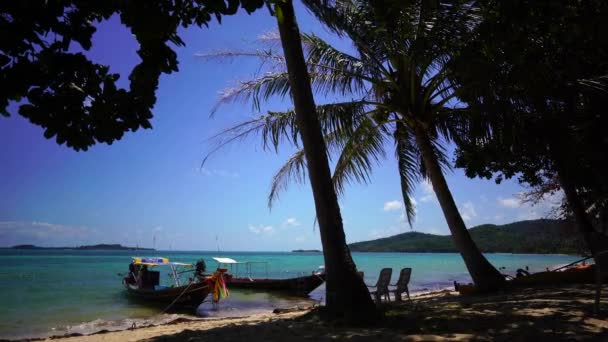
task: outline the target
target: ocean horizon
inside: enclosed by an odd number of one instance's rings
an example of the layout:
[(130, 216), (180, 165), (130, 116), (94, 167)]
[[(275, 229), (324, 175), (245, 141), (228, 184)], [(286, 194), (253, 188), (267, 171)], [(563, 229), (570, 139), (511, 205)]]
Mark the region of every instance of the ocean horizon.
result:
[[(87, 251), (112, 252), (132, 252), (140, 250), (146, 252), (158, 254), (185, 253), (200, 253), (211, 254), (215, 253), (219, 255), (229, 253), (247, 254), (252, 253), (298, 253), (323, 254), (323, 250), (314, 248), (306, 249), (306, 248), (295, 250), (229, 250), (229, 249), (217, 251), (218, 250), (174, 249), (155, 249), (151, 247), (133, 247), (135, 249), (129, 249), (132, 248), (124, 245), (125, 249), (118, 250), (108, 249), (87, 249)], [(0, 247), (0, 250), (27, 251), (33, 251), (56, 250), (69, 251), (73, 250), (77, 251), (81, 251), (80, 246), (60, 246), (56, 247), (50, 246), (36, 246), (36, 248), (13, 248), (16, 246), (8, 246)], [(458, 254), (458, 252), (441, 252), (429, 251), (407, 252), (367, 252), (351, 251), (351, 254), (379, 254), (386, 253), (390, 254), (394, 253), (411, 254)], [(551, 255), (574, 256), (578, 257), (581, 255), (574, 253), (528, 253), (506, 252), (483, 252), (484, 255), (501, 254), (538, 255)], [(138, 257), (145, 256), (142, 252), (141, 255), (132, 255)], [(93, 246), (91, 245), (82, 245), (85, 246)], [(154, 256), (158, 257), (158, 255), (149, 255)]]

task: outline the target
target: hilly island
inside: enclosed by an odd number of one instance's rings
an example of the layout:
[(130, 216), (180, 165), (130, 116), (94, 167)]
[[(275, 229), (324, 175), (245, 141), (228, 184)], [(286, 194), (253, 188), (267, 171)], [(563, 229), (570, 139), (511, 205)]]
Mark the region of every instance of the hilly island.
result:
[(150, 251), (155, 250), (151, 248), (133, 247), (129, 247), (123, 246), (119, 244), (103, 244), (89, 245), (74, 247), (45, 247), (37, 246), (29, 244), (24, 244), (20, 245), (16, 245), (9, 248), (14, 249), (23, 249), (27, 250), (38, 249), (45, 249), (68, 250), (133, 250)]
[[(549, 254), (581, 254), (582, 241), (571, 222), (560, 220), (539, 219), (535, 220), (521, 221), (503, 225), (486, 224), (477, 226), (469, 229), (470, 234), (481, 251), (487, 253), (526, 253)], [(351, 251), (356, 252), (457, 252), (450, 235), (436, 235), (412, 231), (384, 238), (349, 244)]]

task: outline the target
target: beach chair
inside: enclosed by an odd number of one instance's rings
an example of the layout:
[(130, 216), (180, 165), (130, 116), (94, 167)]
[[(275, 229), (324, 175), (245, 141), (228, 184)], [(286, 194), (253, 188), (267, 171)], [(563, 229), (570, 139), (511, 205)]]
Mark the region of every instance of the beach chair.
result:
[(591, 236), (592, 245), (594, 252), (593, 256), (595, 263), (596, 279), (596, 283), (594, 307), (594, 311), (597, 315), (600, 310), (600, 300), (601, 296), (602, 284), (603, 280), (608, 276), (608, 237), (602, 234), (598, 233), (592, 233)]
[(368, 286), (368, 288), (375, 288), (376, 290), (370, 292), (371, 295), (374, 296), (376, 303), (380, 303), (382, 296), (385, 296), (388, 301), (390, 301), (389, 288), (388, 288), (390, 281), (392, 273), (392, 268), (383, 268), (380, 272), (378, 280), (375, 286)]
[(411, 277), (412, 268), (403, 268), (400, 273), (397, 283), (391, 286), (397, 287), (390, 292), (393, 292), (395, 297), (395, 301), (401, 301), (403, 293), (406, 293), (408, 301), (410, 298), (408, 285)]

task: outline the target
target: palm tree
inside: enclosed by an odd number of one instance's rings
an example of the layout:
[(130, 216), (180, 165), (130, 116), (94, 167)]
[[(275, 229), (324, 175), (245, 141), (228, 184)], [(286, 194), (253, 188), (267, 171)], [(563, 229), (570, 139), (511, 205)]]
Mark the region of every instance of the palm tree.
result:
[[(358, 56), (339, 51), (315, 35), (303, 35), (302, 39), (306, 49), (308, 70), (314, 90), (322, 96), (334, 95), (356, 97), (355, 99), (317, 106), (317, 110), (330, 155), (338, 154), (333, 180), (337, 193), (342, 193), (346, 184), (353, 181), (367, 182), (375, 163), (385, 156), (388, 140), (394, 140), (403, 197), (408, 221), (411, 225), (414, 214), (414, 207), (410, 197), (416, 183), (423, 178), (431, 182), (457, 247), (476, 285), (481, 289), (493, 289), (504, 283), (504, 278), (483, 256), (471, 238), (448, 187), (443, 171), (450, 168), (441, 141), (448, 142), (466, 133), (470, 125), (480, 125), (467, 119), (467, 109), (451, 104), (458, 94), (450, 81), (449, 63), (477, 19), (474, 8), (466, 2), (446, 5), (430, 1), (403, 1), (377, 6), (364, 1), (338, 1), (332, 6), (323, 1), (306, 1), (305, 5), (336, 34), (350, 37)], [(298, 133), (301, 128), (296, 124), (294, 111), (269, 113), (226, 130), (217, 136), (230, 138), (219, 141), (219, 147), (254, 133), (262, 133), (264, 147), (277, 147), (283, 140), (299, 146)], [(260, 102), (276, 95), (283, 96), (291, 90), (282, 56), (274, 54), (271, 50), (256, 51), (253, 55), (272, 65), (271, 71), (223, 94), (220, 103), (242, 100), (252, 100), (257, 110)], [(274, 176), (269, 199), (269, 205), (292, 180), (303, 181), (306, 170), (304, 151), (299, 149)]]
[(288, 79), (295, 108), (295, 120), (304, 148), (304, 155), (307, 161), (309, 178), (311, 183), (323, 249), (326, 271), (326, 311), (331, 319), (344, 319), (351, 322), (361, 322), (373, 320), (376, 316), (376, 310), (367, 288), (358, 274), (346, 242), (338, 201), (332, 183), (326, 148), (320, 124), (316, 114), (315, 105), (301, 44), (300, 35), (291, 0), (276, 1), (275, 11), (288, 74)]
[[(501, 285), (505, 280), (481, 253), (469, 235), (443, 174), (443, 169), (450, 168), (441, 141), (448, 142), (466, 133), (470, 126), (478, 123), (466, 119), (467, 109), (451, 104), (458, 94), (450, 81), (449, 62), (476, 20), (475, 9), (466, 3), (448, 6), (426, 1), (410, 1), (403, 3), (391, 3), (390, 8), (373, 6), (367, 3), (352, 0), (339, 2), (332, 7), (321, 1), (305, 1), (306, 5), (332, 30), (351, 39), (359, 55), (351, 55), (338, 50), (315, 35), (303, 35), (302, 39), (306, 48), (308, 69), (313, 88), (320, 95), (338, 94), (342, 96), (358, 96), (355, 100), (322, 105), (317, 107), (328, 150), (338, 155), (333, 177), (334, 186), (339, 194), (350, 181), (368, 182), (373, 165), (386, 155), (386, 143), (389, 139), (395, 142), (401, 186), (408, 222), (412, 223), (414, 208), (410, 196), (416, 183), (422, 178), (430, 180), (457, 247), (476, 285), (481, 289), (492, 289)], [(219, 146), (261, 131), (265, 147), (277, 147), (283, 139), (299, 147), (298, 134), (299, 128), (295, 123), (294, 111), (272, 112), (224, 131), (219, 136), (224, 138), (229, 131), (231, 137), (220, 142)], [(268, 49), (253, 54), (272, 64), (272, 71), (250, 81), (242, 82), (239, 87), (224, 94), (220, 103), (246, 99), (252, 100), (258, 110), (260, 102), (274, 95), (284, 96), (290, 89), (287, 73), (282, 68), (285, 60)], [(274, 176), (269, 199), (269, 205), (291, 180), (303, 181), (306, 170), (304, 151), (299, 149)]]

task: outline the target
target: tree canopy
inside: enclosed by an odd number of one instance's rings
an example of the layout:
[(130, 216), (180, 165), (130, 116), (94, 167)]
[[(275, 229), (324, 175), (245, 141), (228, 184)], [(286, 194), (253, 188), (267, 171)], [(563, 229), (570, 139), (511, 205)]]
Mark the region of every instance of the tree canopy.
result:
[(467, 176), (496, 177), (497, 182), (515, 176), (522, 182), (539, 187), (541, 193), (547, 193), (560, 188), (567, 182), (581, 194), (587, 208), (599, 213), (598, 207), (607, 208), (608, 188), (604, 175), (606, 170), (608, 141), (604, 129), (608, 123), (604, 113), (608, 99), (608, 38), (603, 34), (608, 28), (605, 18), (608, 11), (608, 4), (603, 1), (567, 1), (558, 3), (549, 0), (537, 1), (497, 1), (489, 0), (480, 2), (482, 20), (467, 47), (462, 50), (458, 62), (453, 65), (459, 87), (459, 96), (477, 116), (476, 121), (482, 130), (473, 130), (460, 141), (456, 165), (465, 168)]
[[(58, 144), (64, 144), (76, 150), (85, 150), (98, 142), (110, 144), (122, 137), (125, 132), (151, 127), (152, 109), (156, 101), (155, 95), (160, 75), (178, 71), (177, 55), (170, 44), (177, 46), (185, 44), (178, 34), (178, 28), (193, 25), (204, 26), (215, 17), (220, 22), (222, 15), (233, 15), (240, 7), (250, 13), (264, 5), (264, 0), (230, 0), (226, 1), (204, 0), (124, 0), (102, 1), (68, 0), (29, 0), (25, 1), (2, 1), (0, 5), (0, 28), (3, 33), (0, 42), (0, 115), (9, 116), (9, 103), (15, 100), (19, 105), (18, 113), (43, 128), (45, 138), (55, 137)], [(82, 52), (91, 49), (91, 40), (98, 24), (116, 14), (134, 36), (139, 46), (137, 53), (142, 61), (129, 73), (129, 89), (118, 88), (117, 83), (120, 75), (112, 73), (109, 66), (95, 63)]]

